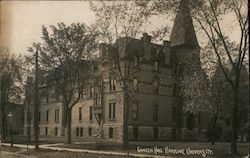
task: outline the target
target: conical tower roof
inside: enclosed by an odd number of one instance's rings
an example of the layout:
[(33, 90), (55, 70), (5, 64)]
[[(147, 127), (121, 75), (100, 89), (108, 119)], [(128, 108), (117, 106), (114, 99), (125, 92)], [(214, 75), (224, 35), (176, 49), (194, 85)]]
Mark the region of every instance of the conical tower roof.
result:
[(180, 4), (179, 5), (176, 17), (174, 21), (174, 24), (172, 32), (170, 38), (172, 48), (173, 47), (184, 47), (182, 46), (190, 47), (196, 49), (196, 48), (200, 48), (198, 43), (194, 28), (191, 15), (190, 16), (190, 11), (188, 6), (186, 0), (181, 0)]

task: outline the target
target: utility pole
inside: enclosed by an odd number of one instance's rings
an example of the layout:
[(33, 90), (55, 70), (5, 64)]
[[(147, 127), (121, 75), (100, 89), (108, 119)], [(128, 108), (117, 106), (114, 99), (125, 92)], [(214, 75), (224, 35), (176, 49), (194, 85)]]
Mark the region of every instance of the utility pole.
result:
[(39, 114), (38, 109), (38, 48), (36, 48), (35, 59), (35, 75), (34, 96), (34, 126), (35, 142), (35, 150), (38, 151), (39, 145), (39, 135), (38, 137), (39, 133), (39, 127), (38, 116), (39, 118), (38, 112)]
[(0, 76), (0, 150), (1, 148), (2, 134), (2, 127), (3, 129), (2, 124), (2, 101), (1, 96), (2, 98), (2, 93), (1, 88), (2, 90), (1, 85), (2, 80), (1, 77), (1, 73)]

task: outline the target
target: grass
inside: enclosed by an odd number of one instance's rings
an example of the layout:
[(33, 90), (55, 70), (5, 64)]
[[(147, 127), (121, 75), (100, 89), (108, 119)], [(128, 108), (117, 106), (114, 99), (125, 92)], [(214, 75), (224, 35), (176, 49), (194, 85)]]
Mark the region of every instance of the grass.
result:
[[(208, 149), (212, 151), (212, 155), (206, 155), (207, 158), (211, 157), (212, 158), (227, 158), (234, 157), (231, 155), (230, 148), (231, 148), (230, 143), (226, 142), (218, 142), (213, 145), (212, 146), (210, 142), (131, 142), (130, 145), (129, 152), (132, 153), (137, 153), (138, 155), (137, 147), (140, 146), (140, 148), (152, 148), (156, 147), (164, 149), (167, 147), (171, 149), (186, 149), (190, 148), (192, 150), (204, 150)], [(77, 144), (67, 145), (69, 144), (60, 145), (60, 147), (63, 147), (75, 149), (85, 149), (94, 150), (111, 151), (124, 152), (125, 154), (128, 150), (123, 150), (120, 145), (116, 144), (110, 145), (106, 145), (102, 143), (97, 143), (95, 144)], [(248, 155), (248, 143), (238, 143), (238, 152), (239, 154), (235, 157), (243, 157), (247, 155)], [(169, 153), (159, 154), (151, 153), (149, 154), (156, 155), (162, 155), (166, 156), (167, 155), (173, 157), (181, 157), (184, 155), (178, 154), (173, 154)], [(195, 154), (191, 154), (189, 155), (185, 155), (185, 157), (195, 158), (196, 157), (203, 157), (200, 155)], [(148, 154), (144, 152), (142, 152), (138, 154)]]
[[(238, 150), (239, 154), (233, 157), (230, 153), (230, 143), (226, 142), (218, 142), (214, 144), (216, 145), (212, 145), (208, 142), (141, 142), (130, 142), (129, 153), (148, 154), (144, 152), (139, 153), (137, 150), (138, 145), (142, 148), (152, 148), (157, 146), (159, 148), (163, 148), (167, 147), (171, 149), (185, 149), (189, 148), (193, 150), (200, 150), (209, 149), (214, 153), (211, 155), (206, 155), (206, 158), (233, 158), (237, 157), (242, 158), (248, 154), (249, 144), (247, 143), (238, 143)], [(125, 158), (125, 156), (120, 156), (100, 154), (82, 153), (63, 151), (56, 151), (45, 149), (41, 149), (37, 152), (33, 150), (29, 149), (29, 152), (25, 151), (21, 153), (22, 155), (48, 158), (52, 158), (56, 157), (63, 158), (71, 157), (74, 158), (78, 158), (82, 157), (87, 158)], [(70, 145), (66, 144), (58, 146), (56, 147), (62, 147), (76, 149), (87, 149), (92, 150), (111, 151), (122, 152), (127, 153), (127, 150), (123, 150), (120, 145), (115, 143), (111, 144), (99, 143), (86, 143), (84, 144), (74, 144)], [(193, 154), (189, 155), (173, 154), (158, 154), (150, 153), (151, 156), (160, 155), (175, 157), (184, 157), (191, 158), (202, 157), (201, 155)], [(12, 152), (20, 151), (20, 148), (12, 147), (2, 147), (2, 150)]]

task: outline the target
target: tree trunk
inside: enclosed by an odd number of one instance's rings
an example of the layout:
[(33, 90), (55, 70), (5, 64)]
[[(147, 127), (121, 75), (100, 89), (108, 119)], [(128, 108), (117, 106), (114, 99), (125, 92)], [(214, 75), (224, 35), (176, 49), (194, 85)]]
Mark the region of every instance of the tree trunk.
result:
[(215, 134), (216, 131), (215, 130), (218, 117), (219, 111), (219, 105), (217, 104), (216, 114), (215, 112), (212, 122), (212, 128), (211, 135), (212, 133), (211, 140), (211, 144), (214, 145), (215, 143), (215, 136), (216, 132)]
[(234, 95), (233, 97), (234, 99), (232, 111), (232, 118), (231, 129), (232, 127), (231, 131), (232, 129), (231, 134), (231, 150), (232, 154), (236, 154), (237, 152), (237, 120), (238, 104), (238, 87), (237, 84), (234, 88), (234, 92), (233, 95)]
[(68, 114), (67, 121), (67, 144), (71, 144), (72, 143), (71, 136), (71, 119), (72, 109), (71, 108), (67, 110), (67, 116)]
[(128, 109), (129, 111), (128, 106), (128, 101), (127, 86), (125, 81), (124, 86), (123, 94), (124, 104), (124, 115), (123, 120), (124, 118), (123, 123), (123, 149), (127, 149), (128, 147)]
[(1, 118), (2, 116), (1, 121), (2, 125), (1, 126), (2, 130), (1, 128), (2, 132), (1, 130), (2, 134), (2, 138), (0, 139), (5, 140), (6, 140), (6, 135), (7, 131), (6, 133), (7, 128), (6, 125), (7, 127), (6, 118), (5, 110), (6, 112), (5, 107), (6, 106), (5, 103), (6, 105), (5, 98), (4, 94), (5, 94), (3, 91), (1, 98), (2, 98), (1, 103), (2, 104), (1, 109), (1, 115), (2, 113)]
[(2, 123), (3, 125), (2, 120), (2, 89), (1, 82), (2, 84), (2, 80), (0, 77), (0, 141), (2, 141), (2, 128), (3, 130)]
[(212, 121), (212, 125), (211, 138), (211, 145), (214, 145), (215, 143), (215, 128), (217, 120), (217, 115), (215, 116), (214, 117)]
[(66, 121), (67, 116), (66, 118), (67, 114), (65, 111), (67, 110), (65, 110), (65, 106), (63, 102), (62, 108), (62, 112), (61, 119), (62, 117), (61, 128), (61, 136), (65, 136), (65, 131), (66, 123), (67, 119)]

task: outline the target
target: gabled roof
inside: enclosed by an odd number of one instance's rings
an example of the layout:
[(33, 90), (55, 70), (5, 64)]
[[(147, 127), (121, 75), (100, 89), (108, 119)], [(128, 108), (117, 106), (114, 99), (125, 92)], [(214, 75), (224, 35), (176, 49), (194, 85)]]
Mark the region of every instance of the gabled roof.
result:
[(190, 47), (196, 49), (196, 48), (200, 48), (198, 43), (194, 28), (191, 15), (190, 16), (190, 11), (188, 6), (186, 0), (181, 0), (180, 4), (179, 5), (176, 17), (174, 21), (174, 24), (172, 32), (170, 37), (171, 45), (172, 47), (176, 47), (185, 46)]

